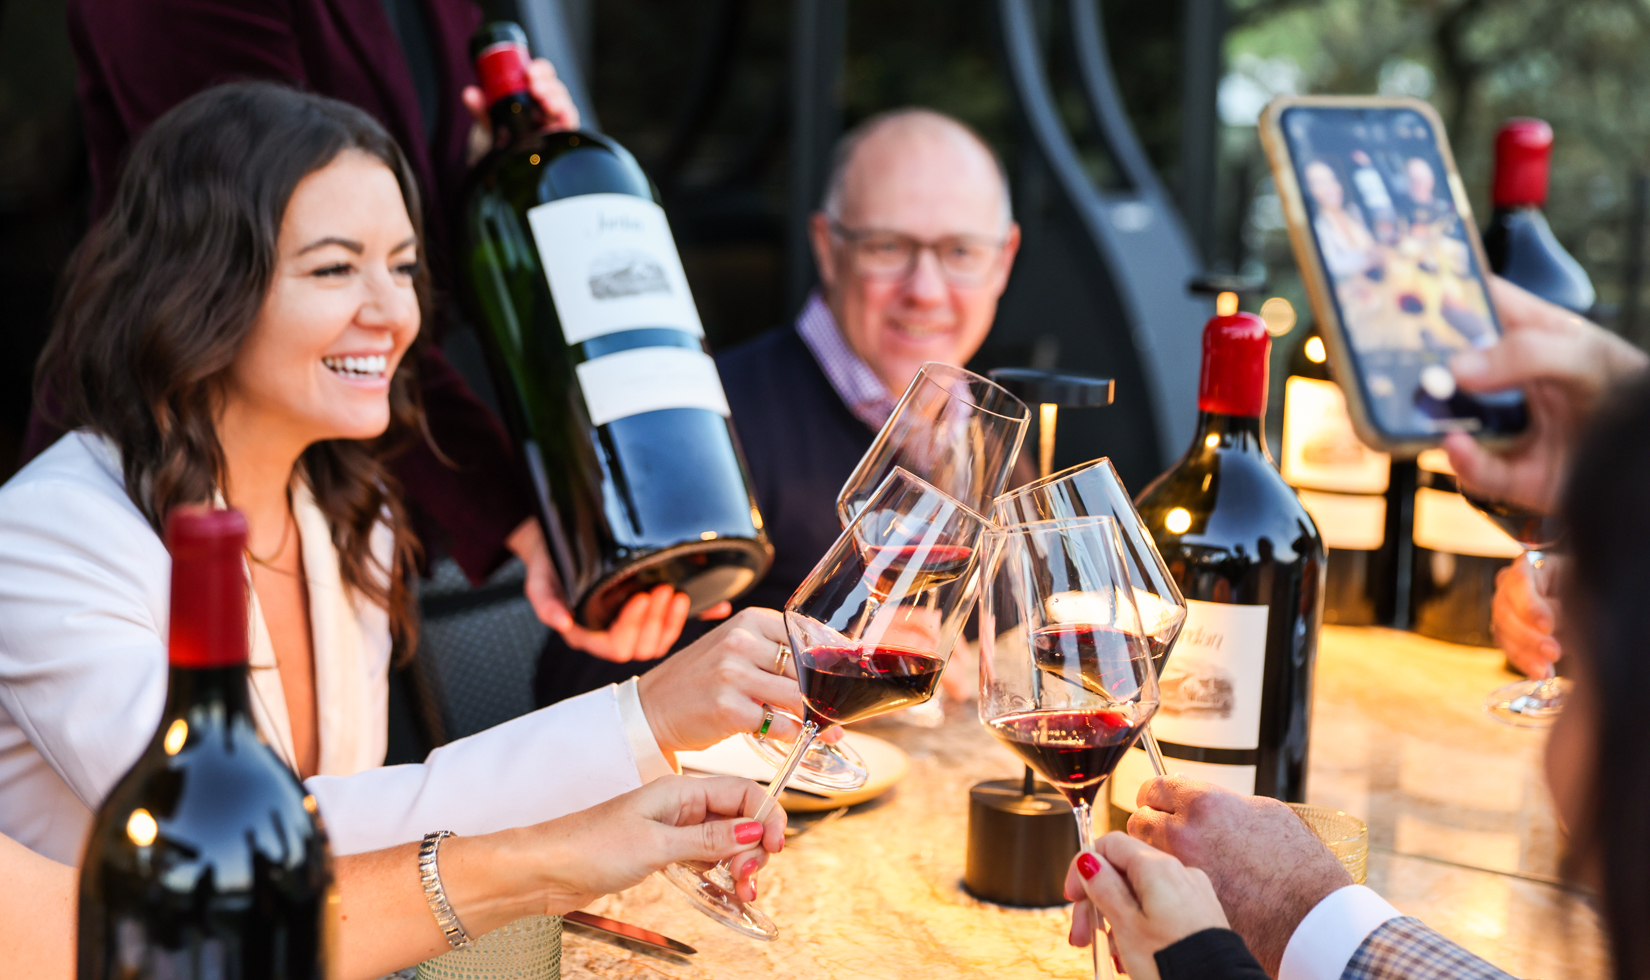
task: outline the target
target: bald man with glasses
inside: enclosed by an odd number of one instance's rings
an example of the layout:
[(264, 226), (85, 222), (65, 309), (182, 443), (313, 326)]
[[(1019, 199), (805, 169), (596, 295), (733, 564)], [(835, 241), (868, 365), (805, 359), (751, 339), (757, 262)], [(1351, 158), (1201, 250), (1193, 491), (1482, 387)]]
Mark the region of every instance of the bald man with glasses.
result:
[[(836, 148), (822, 209), (812, 217), (810, 232), (821, 284), (794, 321), (717, 355), (716, 359), (776, 559), (770, 571), (736, 606), (781, 607), (840, 532), (834, 497), (921, 365), (928, 360), (963, 366), (985, 341), (1020, 242), (1004, 172), (990, 148), (965, 124), (929, 109), (901, 109), (871, 117), (844, 136)], [(642, 672), (649, 664), (611, 664), (570, 653), (546, 656), (540, 666), (536, 695), (542, 705)], [(690, 622), (677, 646), (690, 642), (703, 628)]]

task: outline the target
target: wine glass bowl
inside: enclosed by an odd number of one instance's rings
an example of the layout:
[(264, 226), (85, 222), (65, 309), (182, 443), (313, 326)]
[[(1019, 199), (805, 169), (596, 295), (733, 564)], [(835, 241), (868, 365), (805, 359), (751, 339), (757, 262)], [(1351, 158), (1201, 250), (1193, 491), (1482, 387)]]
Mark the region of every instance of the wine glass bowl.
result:
[[(1514, 504), (1475, 496), (1462, 490), (1464, 499), (1517, 543), (1523, 551), (1517, 560), (1528, 563), (1532, 586), (1538, 593), (1547, 594), (1551, 591), (1551, 571), (1546, 553), (1557, 545), (1562, 536), (1562, 527), (1557, 517)], [(1528, 678), (1500, 686), (1487, 696), (1484, 703), (1485, 711), (1498, 720), (1518, 727), (1543, 728), (1551, 726), (1561, 711), (1570, 684), (1550, 669), (1545, 678)]]
[(1160, 673), (1186, 618), (1186, 602), (1108, 457), (1062, 470), (996, 497), (991, 514), (994, 523), (1004, 526), (1042, 521), (1107, 515), (1116, 521), (1129, 581), (1139, 615), (1153, 649), (1154, 666)]
[(938, 362), (926, 362), (917, 373), (868, 450), (840, 490), (836, 508), (844, 526), (854, 518), (878, 486), (896, 467), (905, 469), (979, 513), (988, 513), (995, 497), (1004, 489), (1030, 422), (1030, 410), (1023, 402), (990, 380), (967, 370)]
[[(934, 693), (946, 661), (974, 605), (982, 540), (991, 523), (982, 515), (898, 467), (891, 472), (789, 600), (783, 615), (804, 702), (803, 730), (769, 785), (769, 792), (753, 819), (766, 816), (824, 727), (857, 721), (927, 701)], [(739, 897), (725, 862), (708, 869), (675, 863), (662, 872), (702, 911), (747, 936), (767, 940), (777, 938), (779, 928), (764, 912)]]
[[(991, 514), (996, 523), (1005, 526), (1041, 521), (1099, 516), (1109, 516), (1116, 522), (1127, 579), (1159, 676), (1184, 624), (1188, 605), (1109, 459), (1103, 458), (1062, 470), (997, 497)], [(1139, 740), (1156, 774), (1168, 774), (1157, 742), (1148, 728)]]

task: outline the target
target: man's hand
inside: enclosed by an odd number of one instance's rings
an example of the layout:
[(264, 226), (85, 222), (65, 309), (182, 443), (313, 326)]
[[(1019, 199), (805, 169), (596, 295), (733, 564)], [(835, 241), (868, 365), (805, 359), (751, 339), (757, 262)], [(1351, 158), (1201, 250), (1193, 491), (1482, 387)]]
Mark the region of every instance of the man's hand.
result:
[[(559, 79), (550, 61), (536, 57), (528, 65), (529, 86), (535, 100), (544, 112), (547, 132), (577, 129), (580, 122), (579, 112), (566, 85)], [(487, 105), (483, 92), (478, 86), (470, 85), (461, 90), (461, 99), (475, 121), (470, 138), (470, 155), (472, 164), (489, 150), (492, 140)]]
[[(538, 520), (529, 517), (506, 540), (507, 547), (523, 561), (527, 573), (524, 592), (541, 621), (558, 632), (570, 646), (612, 663), (656, 659), (667, 653), (679, 637), (686, 622), (690, 599), (685, 593), (676, 593), (666, 584), (630, 598), (606, 631), (588, 630), (576, 624), (560, 597), (563, 593)], [(704, 621), (725, 618), (731, 613), (731, 603), (720, 603), (698, 616)]]
[(1505, 334), (1494, 348), (1460, 352), (1450, 360), (1450, 369), (1462, 389), (1473, 393), (1522, 387), (1529, 403), (1530, 429), (1514, 446), (1502, 451), (1489, 450), (1464, 433), (1450, 433), (1443, 443), (1463, 487), (1476, 495), (1523, 506), (1545, 514), (1555, 511), (1570, 448), (1605, 392), (1614, 384), (1644, 370), (1650, 358), (1620, 338), (1501, 279), (1492, 277), (1489, 288)]
[(1497, 645), (1515, 668), (1532, 678), (1545, 678), (1551, 675), (1553, 666), (1562, 653), (1558, 640), (1554, 637), (1560, 601), (1538, 586), (1537, 578), (1550, 582), (1563, 558), (1547, 553), (1540, 576), (1527, 560), (1520, 557), (1497, 573), (1492, 608), (1492, 631)]
[(1242, 797), (1214, 785), (1176, 776), (1155, 778), (1144, 783), (1136, 799), (1141, 808), (1128, 821), (1128, 834), (1207, 874), (1231, 924), (1269, 974), (1275, 976), (1290, 938), (1304, 916), (1330, 893), (1352, 883), (1350, 875), (1286, 803), (1259, 797)]

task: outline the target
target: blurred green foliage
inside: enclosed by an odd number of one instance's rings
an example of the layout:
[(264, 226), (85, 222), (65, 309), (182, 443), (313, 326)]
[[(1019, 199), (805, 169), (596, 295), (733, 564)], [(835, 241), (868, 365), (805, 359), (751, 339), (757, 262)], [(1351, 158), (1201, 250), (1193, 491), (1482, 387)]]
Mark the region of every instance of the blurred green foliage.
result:
[[(1487, 218), (1494, 133), (1507, 118), (1532, 115), (1550, 122), (1556, 135), (1547, 215), (1557, 237), (1588, 270), (1606, 308), (1621, 308), (1631, 227), (1632, 181), (1650, 170), (1650, 104), (1633, 96), (1650, 89), (1650, 63), (1643, 51), (1650, 34), (1650, 3), (1632, 0), (1232, 0), (1233, 27), (1227, 38), (1228, 86), (1277, 89), (1291, 83), (1300, 92), (1412, 94), (1428, 99), (1440, 110), (1480, 224)], [(1275, 273), (1285, 273), (1287, 250), (1259, 172), (1249, 163), (1257, 188), (1245, 240)], [(1228, 127), (1224, 161), (1227, 169), (1240, 168), (1259, 151), (1250, 126)], [(1629, 334), (1641, 344), (1650, 336), (1649, 310)]]

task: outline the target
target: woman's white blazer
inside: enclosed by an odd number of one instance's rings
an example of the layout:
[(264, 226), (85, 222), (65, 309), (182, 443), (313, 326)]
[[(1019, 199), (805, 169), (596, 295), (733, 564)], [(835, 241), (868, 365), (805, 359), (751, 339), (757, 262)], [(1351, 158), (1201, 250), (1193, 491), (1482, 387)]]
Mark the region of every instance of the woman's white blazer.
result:
[[(163, 543), (126, 494), (117, 451), (99, 436), (69, 433), (0, 488), (0, 831), (55, 860), (78, 864), (93, 811), (151, 741), (166, 700), (170, 559)], [(633, 681), (563, 702), (437, 749), (420, 764), (384, 767), (390, 640), (385, 612), (343, 587), (327, 522), (300, 481), (293, 493), (313, 626), (320, 774), (305, 782), (318, 801), (335, 854), (355, 853), (412, 841), (436, 829), (471, 835), (535, 823), (594, 805), (671, 771), (647, 726)], [(249, 614), (251, 706), (260, 734), (290, 764), (293, 752), (285, 701), (267, 629), (254, 595)], [(391, 535), (380, 526), (373, 550), (385, 553)]]

